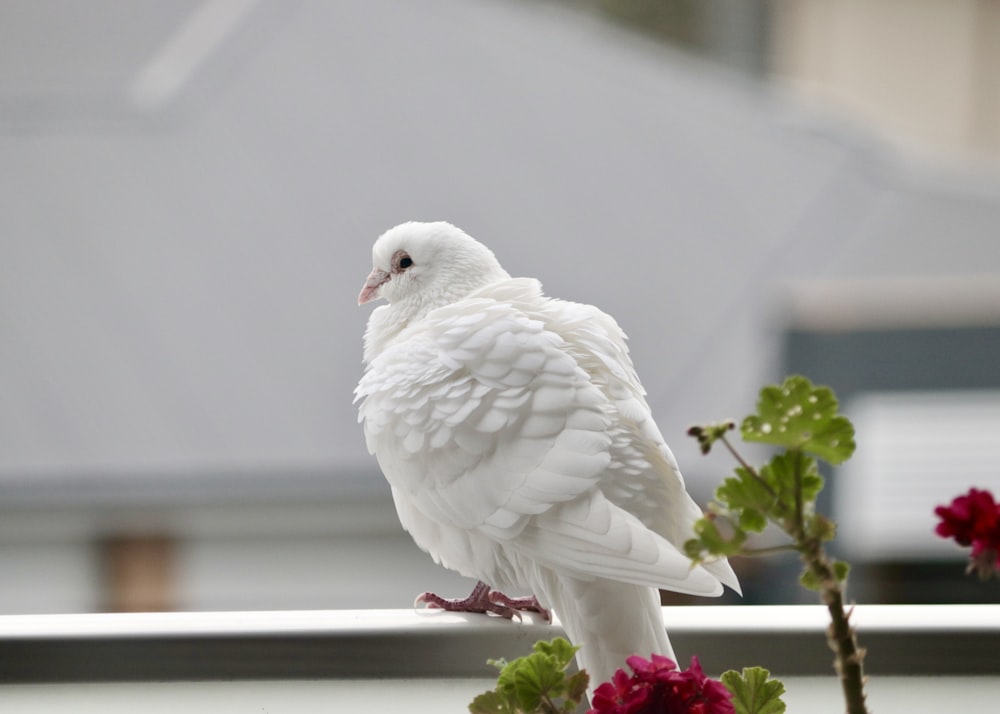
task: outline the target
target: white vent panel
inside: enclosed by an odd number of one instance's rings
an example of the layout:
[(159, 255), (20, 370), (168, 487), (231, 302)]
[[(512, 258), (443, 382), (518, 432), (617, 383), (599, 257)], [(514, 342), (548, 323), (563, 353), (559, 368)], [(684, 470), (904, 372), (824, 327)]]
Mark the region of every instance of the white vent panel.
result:
[(839, 523), (838, 540), (852, 558), (863, 560), (911, 559), (963, 554), (961, 548), (933, 534), (938, 520), (933, 508), (949, 502), (972, 487), (987, 488), (1000, 498), (1000, 391), (952, 391), (944, 392), (872, 393), (851, 400), (844, 410), (856, 427), (858, 447), (854, 457), (836, 472), (834, 515)]

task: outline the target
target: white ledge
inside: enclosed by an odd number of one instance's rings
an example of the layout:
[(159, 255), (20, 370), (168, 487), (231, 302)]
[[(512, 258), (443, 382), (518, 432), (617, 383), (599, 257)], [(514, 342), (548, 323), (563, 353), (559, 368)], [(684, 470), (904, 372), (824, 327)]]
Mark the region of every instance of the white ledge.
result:
[[(383, 633), (409, 634), (486, 633), (509, 632), (511, 628), (539, 632), (548, 638), (562, 632), (557, 619), (551, 626), (536, 615), (526, 614), (522, 622), (474, 614), (450, 613), (433, 609), (255, 611), (25, 615), (0, 616), (0, 640), (147, 637), (241, 637), (297, 635), (373, 635)], [(668, 631), (673, 634), (714, 634), (823, 632), (829, 623), (827, 609), (818, 605), (740, 605), (732, 606), (671, 606), (662, 608)], [(851, 619), (859, 630), (871, 632), (1000, 632), (1000, 605), (857, 605)]]
[[(490, 616), (408, 609), (399, 610), (295, 611), (0, 616), (0, 681), (16, 682), (395, 677), (473, 677), (489, 675), (486, 659), (524, 655), (535, 641), (563, 634), (560, 627), (532, 616), (513, 622)], [(829, 619), (823, 606), (693, 606), (663, 608), (669, 634), (682, 661), (696, 653), (708, 671), (716, 671), (758, 664), (780, 674), (827, 674), (832, 659), (824, 638)], [(954, 605), (924, 606), (859, 605), (852, 616), (863, 647), (868, 647), (868, 671), (885, 674), (989, 674), (1000, 670), (1000, 605)]]

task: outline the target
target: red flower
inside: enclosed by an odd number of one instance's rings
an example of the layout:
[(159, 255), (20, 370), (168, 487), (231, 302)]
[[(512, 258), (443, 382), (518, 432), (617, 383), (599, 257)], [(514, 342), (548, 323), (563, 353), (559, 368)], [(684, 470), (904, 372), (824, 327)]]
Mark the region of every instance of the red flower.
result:
[(953, 538), (962, 546), (972, 546), (969, 570), (978, 572), (981, 577), (986, 578), (996, 573), (1000, 567), (1000, 508), (990, 492), (972, 488), (967, 495), (956, 497), (949, 506), (939, 506), (934, 511), (942, 520), (936, 527), (936, 534), (946, 538)]
[(588, 714), (734, 714), (730, 693), (722, 683), (706, 677), (696, 657), (692, 657), (691, 665), (688, 670), (679, 671), (676, 664), (668, 658), (654, 654), (649, 661), (637, 656), (628, 658), (627, 663), (634, 673), (630, 676), (622, 669), (616, 671), (611, 681), (600, 685), (594, 692), (592, 703), (593, 707)]

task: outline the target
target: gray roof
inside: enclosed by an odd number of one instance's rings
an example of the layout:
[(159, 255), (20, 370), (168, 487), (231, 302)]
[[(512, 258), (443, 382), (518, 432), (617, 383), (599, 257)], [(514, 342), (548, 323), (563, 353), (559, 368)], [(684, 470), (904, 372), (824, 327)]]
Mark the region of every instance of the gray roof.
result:
[(779, 370), (775, 297), (789, 279), (986, 274), (1000, 273), (1000, 181), (916, 169), (859, 131), (811, 116), (769, 88), (711, 67), (560, 4), (503, 0), (227, 3), (144, 3), (127, 17), (122, 3), (90, 2), (75, 45), (37, 42), (52, 30), (37, 1), (5, 4), (0, 46), (47, 53), (48, 63), (0, 73), (0, 473), (7, 484), (80, 483), (87, 478), (136, 480), (145, 475), (250, 488), (250, 482), (350, 484), (374, 472), (355, 419), (351, 392), (361, 371), (360, 340), (369, 310), (355, 307), (356, 295), (370, 267), (370, 244), (381, 231), (405, 219), (450, 220), (491, 246), (511, 273), (539, 277), (552, 295), (596, 304), (615, 316), (630, 335), (633, 355), (665, 434), (689, 473), (698, 457), (682, 431), (689, 422), (742, 414), (754, 401), (757, 387)]

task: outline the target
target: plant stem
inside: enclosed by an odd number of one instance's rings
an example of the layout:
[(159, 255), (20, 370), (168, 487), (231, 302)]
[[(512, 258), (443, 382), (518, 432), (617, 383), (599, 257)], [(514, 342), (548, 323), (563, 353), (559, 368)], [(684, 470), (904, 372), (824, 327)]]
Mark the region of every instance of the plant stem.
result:
[(763, 479), (755, 468), (746, 461), (723, 434), (719, 439), (737, 461), (753, 479), (757, 482), (773, 497), (777, 499), (778, 495), (770, 485)]
[(794, 453), (794, 513), (788, 514), (789, 509), (777, 499), (777, 494), (756, 469), (747, 462), (724, 436), (719, 436), (721, 441), (750, 477), (763, 486), (775, 499), (769, 519), (780, 526), (794, 541), (794, 545), (760, 549), (756, 552), (742, 551), (744, 555), (792, 549), (798, 551), (808, 571), (820, 586), (821, 597), (829, 612), (831, 623), (827, 631), (827, 643), (835, 655), (834, 665), (840, 679), (848, 714), (869, 714), (865, 701), (865, 679), (862, 663), (865, 652), (858, 644), (856, 634), (850, 623), (850, 613), (845, 611), (843, 588), (826, 553), (821, 539), (808, 534), (816, 529), (807, 526), (807, 520), (817, 517), (809, 506), (808, 512), (803, 497), (803, 475), (804, 461), (802, 451), (789, 449)]
[(850, 613), (844, 610), (843, 588), (834, 573), (821, 542), (814, 538), (802, 543), (800, 549), (802, 560), (821, 585), (821, 597), (830, 614), (831, 624), (827, 632), (828, 645), (835, 654), (835, 668), (840, 678), (847, 708), (847, 714), (868, 714), (864, 689), (865, 680), (862, 663), (864, 651), (858, 644), (856, 634), (850, 623)]
[(840, 679), (848, 714), (868, 714), (865, 699), (863, 666), (864, 650), (859, 647), (854, 629), (849, 622), (850, 613), (845, 612), (842, 583), (836, 576), (820, 539), (807, 536), (806, 518), (802, 490), (802, 453), (795, 449), (794, 489), (795, 503), (794, 532), (790, 534), (795, 540), (804, 563), (820, 586), (821, 597), (829, 612), (831, 623), (827, 631), (827, 643), (835, 655), (834, 667)]

